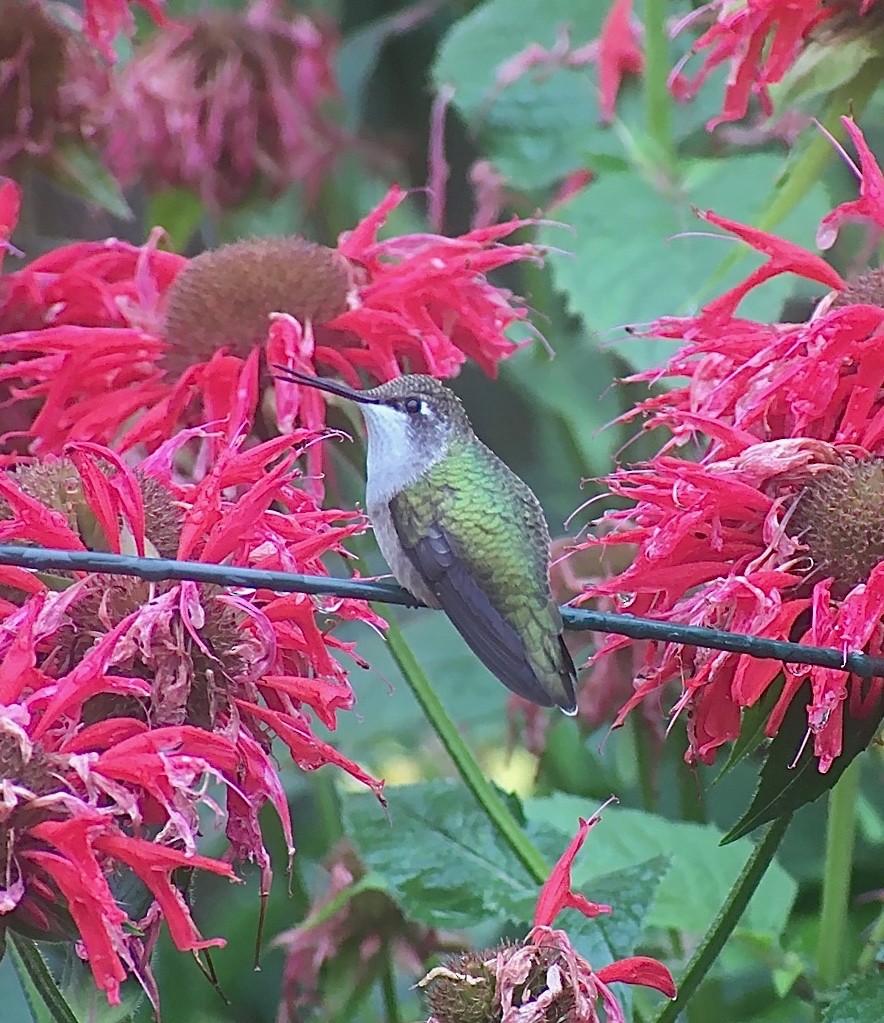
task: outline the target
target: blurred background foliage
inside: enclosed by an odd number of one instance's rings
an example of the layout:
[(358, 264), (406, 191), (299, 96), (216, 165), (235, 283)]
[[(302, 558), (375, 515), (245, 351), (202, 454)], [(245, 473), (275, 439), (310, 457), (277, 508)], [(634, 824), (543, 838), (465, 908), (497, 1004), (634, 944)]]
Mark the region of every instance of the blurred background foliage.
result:
[[(442, 228), (452, 234), (468, 229), (477, 210), (470, 173), (478, 160), (490, 161), (501, 176), (501, 214), (540, 215), (539, 239), (551, 249), (545, 267), (512, 266), (500, 280), (527, 300), (545, 344), (534, 341), (502, 364), (495, 383), (469, 364), (455, 382), (479, 434), (536, 490), (557, 536), (572, 535), (606, 507), (599, 501), (565, 525), (574, 510), (605, 492), (598, 480), (619, 460), (637, 461), (651, 450), (636, 424), (609, 425), (648, 390), (618, 381), (664, 361), (668, 346), (627, 335), (623, 327), (690, 310), (743, 277), (759, 260), (702, 229), (692, 206), (752, 224), (768, 213), (812, 129), (797, 136), (791, 152), (781, 138), (706, 132), (705, 123), (720, 108), (723, 71), (689, 104), (670, 103), (664, 120), (651, 121), (639, 78), (624, 79), (612, 124), (602, 124), (595, 67), (543, 67), (504, 87), (494, 77), (499, 66), (534, 42), (549, 49), (566, 24), (572, 49), (596, 39), (609, 5), (598, 0), (424, 0), (331, 0), (302, 8), (338, 26), (339, 115), (351, 141), (310, 205), (297, 184), (271, 199), (257, 192), (235, 208), (213, 213), (185, 188), (117, 192), (104, 176), (79, 182), (87, 202), (36, 169), (28, 176), (21, 246), (31, 254), (68, 238), (119, 236), (140, 243), (155, 223), (167, 228), (173, 246), (188, 255), (235, 237), (296, 232), (328, 244), (365, 214), (394, 180), (415, 190), (390, 221), (391, 233), (427, 229), (430, 128), (435, 91), (453, 90), (444, 130), (448, 175)], [(408, 1023), (424, 1016), (409, 959), (396, 957), (410, 927), (433, 929), (456, 946), (521, 933), (538, 892), (467, 795), (380, 639), (361, 625), (340, 628), (371, 668), (353, 667), (358, 710), (341, 718), (334, 744), (388, 783), (389, 818), (371, 796), (351, 790), (327, 769), (308, 776), (279, 761), (292, 805), (298, 851), (288, 882), (282, 841), (267, 818), (278, 874), (268, 903), (260, 972), (252, 968), (259, 913), (258, 877), (235, 890), (217, 879), (202, 877), (191, 894), (201, 932), (227, 936), (228, 946), (210, 956), (218, 987), (205, 978), (193, 960), (162, 944), (156, 966), (165, 1023), (264, 1023), (286, 1019), (332, 1023)], [(445, 704), (492, 779), (519, 795), (528, 831), (553, 862), (573, 835), (575, 823), (614, 791), (622, 807), (608, 812), (579, 862), (574, 881), (594, 899), (615, 904), (615, 916), (601, 925), (567, 914), (562, 921), (591, 961), (600, 965), (639, 946), (677, 969), (727, 894), (750, 848), (747, 839), (722, 849), (716, 843), (751, 797), (758, 766), (751, 757), (717, 781), (718, 769), (686, 769), (679, 724), (662, 744), (655, 728), (637, 714), (617, 733), (554, 716), (545, 742), (532, 744), (522, 722), (511, 719), (506, 693), (466, 650), (442, 615), (391, 609)], [(693, 1004), (687, 1019), (795, 1023), (818, 1018), (801, 982), (818, 922), (825, 807), (821, 801), (803, 809), (742, 924)], [(350, 936), (321, 971), (311, 1005), (280, 1007), (285, 956), (275, 938), (300, 923), (329, 885), (328, 864), (344, 840), (364, 867), (364, 877), (335, 906), (354, 905)], [(822, 215), (856, 188), (842, 163), (832, 160), (778, 221), (777, 233), (809, 248)], [(884, 821), (879, 752), (877, 770), (865, 772), (852, 890), (857, 894), (879, 887)], [(357, 443), (335, 443), (330, 501), (346, 507), (362, 500), (362, 449)], [(786, 301), (809, 297), (781, 277), (752, 294), (740, 311), (763, 320), (778, 319)], [(8, 957), (0, 966), (3, 1019), (26, 1019), (26, 1001)], [(167, 0), (172, 18), (239, 6), (213, 0)], [(158, 29), (138, 12), (139, 35), (117, 43), (121, 65)], [(884, 138), (884, 104), (871, 101), (862, 124), (872, 146)], [(572, 173), (590, 170), (593, 185), (553, 204), (557, 189)], [(642, 992), (633, 999), (635, 1018), (649, 1019), (660, 1000)], [(364, 572), (383, 571), (369, 536), (360, 546)], [(854, 937), (875, 918), (874, 904), (854, 906)], [(359, 949), (359, 927), (381, 936), (379, 950)], [(682, 34), (667, 55), (670, 67), (684, 53), (691, 36)], [(850, 238), (835, 251), (835, 263), (849, 271)], [(812, 114), (819, 94), (790, 85)], [(111, 1020), (115, 1013), (93, 1000), (92, 1019)], [(206, 822), (207, 852), (224, 848)], [(824, 1019), (840, 1020), (837, 1000)], [(356, 423), (339, 421), (358, 438)]]

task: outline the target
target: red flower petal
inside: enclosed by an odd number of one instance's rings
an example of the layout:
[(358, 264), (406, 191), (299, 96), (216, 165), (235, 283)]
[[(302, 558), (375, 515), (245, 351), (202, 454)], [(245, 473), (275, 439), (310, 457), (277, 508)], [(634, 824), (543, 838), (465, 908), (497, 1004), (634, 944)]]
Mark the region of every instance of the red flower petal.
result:
[(584, 896), (571, 890), (571, 868), (575, 857), (582, 846), (590, 829), (601, 819), (597, 814), (588, 820), (580, 819), (578, 832), (556, 864), (541, 890), (535, 910), (534, 927), (550, 927), (560, 911), (566, 908), (575, 908), (589, 918), (612, 911), (610, 906), (591, 902)]
[(869, 148), (860, 129), (850, 117), (842, 117), (841, 121), (854, 143), (860, 155), (861, 166), (859, 199), (840, 204), (821, 221), (816, 237), (817, 245), (822, 249), (828, 249), (834, 244), (840, 227), (843, 223), (856, 220), (870, 222), (878, 228), (884, 231), (884, 176), (873, 153)]
[(656, 989), (671, 999), (676, 998), (677, 990), (670, 972), (664, 965), (653, 958), (639, 956), (624, 959), (611, 964), (596, 971), (597, 977), (605, 983), (620, 982), (649, 987)]
[(604, 123), (613, 121), (617, 96), (625, 73), (642, 74), (644, 59), (632, 21), (632, 0), (615, 0), (606, 16), (599, 36), (597, 62), (598, 66), (601, 116)]
[(768, 233), (719, 216), (710, 211), (698, 211), (697, 216), (735, 234), (756, 250), (771, 257), (764, 265), (755, 271), (743, 282), (706, 306), (703, 313), (713, 320), (723, 320), (731, 318), (743, 297), (752, 289), (765, 281), (782, 273), (791, 272), (839, 290), (846, 286), (840, 275), (824, 260), (796, 245)]

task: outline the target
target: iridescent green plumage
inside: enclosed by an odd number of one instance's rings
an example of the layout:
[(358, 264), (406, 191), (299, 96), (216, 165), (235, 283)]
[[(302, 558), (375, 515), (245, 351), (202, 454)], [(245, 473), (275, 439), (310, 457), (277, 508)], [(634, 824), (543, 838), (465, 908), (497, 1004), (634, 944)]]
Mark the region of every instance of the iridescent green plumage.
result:
[(479, 658), (511, 689), (541, 705), (557, 704), (567, 710), (574, 708), (573, 665), (561, 639), (562, 619), (550, 594), (548, 580), (549, 534), (539, 503), (528, 487), (474, 436), (456, 445), (417, 481), (391, 499), (390, 510), (401, 545), (441, 605)]

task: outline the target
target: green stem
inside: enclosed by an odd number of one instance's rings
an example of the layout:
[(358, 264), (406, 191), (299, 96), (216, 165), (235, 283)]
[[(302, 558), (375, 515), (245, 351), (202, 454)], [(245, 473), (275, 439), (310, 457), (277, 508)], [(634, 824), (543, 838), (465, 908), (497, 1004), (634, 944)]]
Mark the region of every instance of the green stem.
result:
[(648, 133), (654, 140), (667, 165), (673, 166), (675, 151), (672, 122), (672, 98), (669, 92), (668, 79), (671, 67), (669, 40), (666, 23), (668, 5), (667, 0), (645, 0), (644, 11), (645, 46), (645, 67), (642, 78), (644, 89), (646, 124)]
[(682, 820), (700, 823), (707, 823), (707, 819), (703, 789), (696, 767), (688, 764), (680, 757), (676, 767), (680, 814)]
[(677, 997), (667, 1005), (656, 1019), (656, 1023), (673, 1023), (683, 1010), (712, 966), (740, 919), (763, 876), (770, 865), (791, 821), (791, 814), (773, 821), (749, 858), (729, 895), (688, 965), (685, 973), (679, 984)]
[(861, 766), (858, 756), (846, 769), (828, 796), (828, 815), (820, 926), (817, 950), (817, 970), (821, 987), (827, 990), (835, 987), (844, 975), (844, 945), (849, 905), (849, 894), (856, 825), (856, 814)]
[(384, 965), (381, 978), (385, 1015), (385, 1023), (402, 1023), (402, 1016), (396, 989), (393, 959), (389, 944), (385, 944), (383, 951)]
[(638, 712), (629, 716), (632, 726), (632, 732), (636, 758), (639, 786), (643, 810), (653, 813), (656, 809), (656, 796), (655, 773), (656, 767), (659, 763), (659, 759), (651, 748), (654, 739), (650, 734), (650, 730)]
[(351, 1023), (357, 1016), (358, 1011), (368, 1000), (378, 978), (377, 970), (370, 970), (359, 979), (350, 992), (343, 1006), (331, 1017), (331, 1023)]
[(391, 621), (386, 632), (387, 643), (392, 656), (404, 678), (468, 788), (508, 846), (538, 884), (545, 883), (551, 869), (541, 854), (526, 836), (496, 788), (489, 782), (440, 701), (396, 623)]

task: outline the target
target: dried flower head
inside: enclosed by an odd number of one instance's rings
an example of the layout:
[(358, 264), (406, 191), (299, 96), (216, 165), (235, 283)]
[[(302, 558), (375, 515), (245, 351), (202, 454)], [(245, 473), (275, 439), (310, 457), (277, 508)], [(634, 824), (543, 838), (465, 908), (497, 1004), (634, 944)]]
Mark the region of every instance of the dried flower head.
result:
[[(68, 673), (53, 673), (40, 650), (56, 626), (61, 602), (46, 592), (32, 597), (0, 625), (0, 793), (4, 810), (0, 818), (0, 931), (10, 929), (38, 939), (79, 940), (96, 982), (111, 1004), (119, 1003), (119, 987), (130, 973), (138, 977), (156, 1006), (157, 996), (146, 960), (150, 934), (164, 920), (178, 949), (193, 950), (224, 943), (221, 939), (203, 940), (171, 875), (179, 868), (201, 869), (232, 878), (230, 865), (198, 854), (180, 824), (186, 807), (194, 816), (206, 793), (196, 783), (202, 774), (218, 775), (218, 769), (186, 735), (158, 732), (150, 736), (152, 747), (144, 748), (144, 728), (129, 718), (85, 724), (79, 714), (87, 694), (135, 692), (137, 681), (112, 673), (110, 643), (99, 643)], [(127, 877), (141, 882), (144, 915), (133, 919), (117, 898), (114, 887)], [(227, 784), (238, 785), (230, 771)]]
[(192, 188), (212, 211), (234, 206), (256, 191), (274, 195), (293, 183), (302, 182), (309, 198), (314, 197), (344, 143), (344, 136), (329, 114), (338, 93), (333, 69), (337, 40), (331, 29), (301, 14), (286, 12), (272, 0), (259, 0), (245, 13), (213, 10), (168, 24), (140, 49), (120, 73), (113, 117), (113, 131), (106, 155), (111, 168), (125, 184), (144, 179), (151, 190), (172, 186)]
[(611, 907), (593, 903), (571, 888), (571, 866), (590, 829), (601, 819), (598, 815), (580, 822), (579, 829), (542, 888), (535, 912), (535, 924), (523, 943), (507, 943), (490, 950), (447, 958), (442, 966), (434, 968), (418, 984), (427, 991), (432, 1023), (601, 1023), (597, 1005), (601, 1000), (607, 1023), (626, 1023), (623, 1011), (608, 985), (615, 981), (652, 987), (673, 999), (676, 992), (670, 973), (659, 961), (646, 957), (630, 957), (596, 970), (574, 948), (565, 932), (551, 928), (556, 917), (564, 908), (575, 908), (590, 918), (611, 911)]
[(168, 348), (162, 360), (170, 375), (180, 375), (193, 364), (210, 361), (217, 351), (225, 350), (243, 359), (265, 342), (272, 313), (283, 313), (302, 324), (314, 324), (314, 334), (322, 336), (324, 325), (348, 309), (348, 298), (354, 286), (355, 267), (337, 251), (296, 236), (284, 238), (263, 238), (237, 242), (205, 252), (191, 260), (174, 281), (167, 295), (163, 331)]
[(428, 958), (438, 951), (452, 947), (452, 942), (437, 930), (409, 920), (403, 911), (388, 894), (371, 886), (347, 899), (341, 896), (363, 879), (367, 873), (349, 845), (342, 841), (332, 850), (327, 867), (328, 887), (312, 906), (310, 913), (298, 926), (279, 935), (273, 943), (282, 948), (286, 955), (278, 1020), (295, 1022), (301, 1019), (301, 1011), (309, 1005), (326, 1004), (360, 985), (382, 968), (387, 956), (391, 955), (411, 974), (417, 976)]
[(0, 22), (0, 124), (0, 171), (18, 169), (23, 158), (39, 159), (51, 171), (54, 160), (62, 160), (61, 147), (66, 143), (87, 143), (95, 141), (105, 123), (105, 109), (110, 87), (106, 68), (83, 37), (82, 26), (73, 10), (64, 4), (45, 3), (40, 0), (4, 0)]

